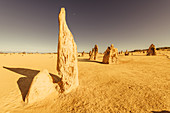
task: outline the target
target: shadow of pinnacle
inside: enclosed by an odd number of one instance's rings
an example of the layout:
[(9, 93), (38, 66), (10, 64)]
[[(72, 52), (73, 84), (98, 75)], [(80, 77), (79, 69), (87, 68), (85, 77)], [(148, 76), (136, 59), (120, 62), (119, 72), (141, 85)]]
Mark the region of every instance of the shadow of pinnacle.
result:
[(83, 59), (78, 59), (78, 62), (93, 62), (103, 64), (103, 62), (95, 61), (95, 60)]
[[(25, 98), (28, 92), (33, 79), (40, 71), (39, 70), (35, 70), (24, 68), (12, 68), (3, 66), (3, 68), (4, 68), (11, 71), (25, 76), (26, 77), (22, 77), (18, 79), (17, 83), (21, 93), (23, 101), (25, 101)], [(56, 75), (49, 73), (53, 79), (53, 83), (57, 83), (62, 79)]]

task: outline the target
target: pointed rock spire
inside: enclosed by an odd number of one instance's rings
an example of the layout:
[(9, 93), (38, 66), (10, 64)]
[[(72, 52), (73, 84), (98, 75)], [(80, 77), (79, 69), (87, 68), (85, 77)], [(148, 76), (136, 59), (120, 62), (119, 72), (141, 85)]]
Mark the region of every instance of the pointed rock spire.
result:
[(61, 8), (58, 19), (59, 19), (59, 31), (58, 46), (58, 50), (57, 67), (58, 74), (62, 76), (62, 81), (61, 79), (62, 85), (62, 90), (66, 92), (68, 92), (79, 85), (78, 76), (77, 56), (77, 46), (74, 40), (73, 36), (66, 23), (66, 18), (65, 8)]
[(152, 55), (156, 55), (156, 48), (154, 44), (151, 44), (147, 52), (148, 57), (149, 56)]

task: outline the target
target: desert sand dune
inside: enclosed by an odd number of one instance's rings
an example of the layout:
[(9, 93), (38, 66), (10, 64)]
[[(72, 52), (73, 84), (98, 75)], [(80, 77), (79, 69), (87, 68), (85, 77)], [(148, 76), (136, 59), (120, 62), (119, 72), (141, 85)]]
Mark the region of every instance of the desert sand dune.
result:
[(89, 55), (85, 53), (84, 57), (78, 57), (79, 84), (78, 88), (67, 94), (58, 94), (54, 93), (49, 96), (42, 101), (36, 102), (32, 104), (26, 104), (24, 101), (25, 96), (28, 91), (28, 88), (33, 78), (40, 70), (47, 69), (51, 75), (56, 77), (56, 81), (61, 78), (56, 76), (56, 66), (57, 54), (27, 54), (23, 56), (22, 54), (6, 54), (4, 57), (4, 54), (0, 54), (0, 97), (0, 109), (2, 113), (35, 113), (39, 112), (44, 113), (79, 112), (93, 112), (100, 113), (104, 112), (123, 113), (131, 112), (138, 113), (156, 113), (162, 111), (170, 111), (170, 60), (162, 54), (168, 55), (170, 53), (168, 51), (164, 52), (159, 51), (157, 56), (147, 56), (141, 53), (138, 56), (135, 52), (136, 56), (119, 56), (119, 64), (103, 64), (102, 61), (103, 55), (99, 53), (97, 60), (89, 60)]

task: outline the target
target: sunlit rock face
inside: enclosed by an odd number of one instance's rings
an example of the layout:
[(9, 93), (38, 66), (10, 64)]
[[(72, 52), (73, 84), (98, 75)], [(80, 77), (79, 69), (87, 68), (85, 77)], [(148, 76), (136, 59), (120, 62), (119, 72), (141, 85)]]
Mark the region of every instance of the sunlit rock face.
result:
[(58, 48), (58, 53), (57, 66), (57, 70), (59, 74), (62, 78), (61, 79), (61, 87), (63, 92), (68, 92), (75, 88), (79, 85), (78, 76), (77, 56), (77, 46), (74, 40), (73, 36), (66, 23), (66, 15), (65, 8), (61, 8), (61, 12), (60, 10), (58, 21), (59, 19), (59, 31)]
[(55, 85), (53, 82), (53, 80), (51, 76), (50, 75), (47, 70), (42, 70), (44, 71), (39, 72), (34, 78), (32, 82), (28, 92), (25, 98), (25, 102), (28, 103), (34, 103), (34, 102), (42, 100), (51, 94), (51, 93), (56, 92)]
[(154, 44), (151, 44), (147, 52), (148, 57), (149, 56), (152, 55), (156, 55), (156, 49)]
[(118, 63), (118, 49), (113, 47), (115, 46), (113, 44), (109, 47), (108, 47), (104, 53), (103, 60), (104, 65), (105, 64), (109, 64)]

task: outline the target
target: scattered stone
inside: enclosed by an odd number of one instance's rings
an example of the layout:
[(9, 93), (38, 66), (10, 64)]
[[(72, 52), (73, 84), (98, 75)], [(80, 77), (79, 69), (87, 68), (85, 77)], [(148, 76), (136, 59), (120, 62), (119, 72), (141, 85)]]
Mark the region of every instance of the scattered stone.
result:
[(108, 64), (118, 63), (118, 49), (116, 48), (114, 48), (113, 44), (109, 47), (108, 47), (104, 53), (103, 59), (103, 63)]
[(52, 93), (55, 92), (56, 92), (55, 86), (57, 85), (54, 85), (52, 77), (49, 75), (48, 70), (44, 70), (40, 72), (34, 77), (34, 78), (31, 84), (28, 92), (25, 98), (25, 102), (28, 103), (34, 103), (34, 102), (42, 100)]
[(71, 90), (75, 88), (79, 85), (78, 76), (77, 56), (77, 46), (74, 40), (73, 36), (66, 23), (66, 21), (65, 16), (66, 18), (65, 8), (61, 8), (61, 10), (59, 14), (59, 31), (58, 48), (58, 53), (57, 66), (57, 70), (59, 74), (60, 76), (61, 74), (61, 88), (62, 92), (66, 92), (66, 93), (71, 91)]
[(152, 55), (156, 55), (156, 49), (154, 44), (151, 44), (147, 52), (148, 57), (149, 56)]

